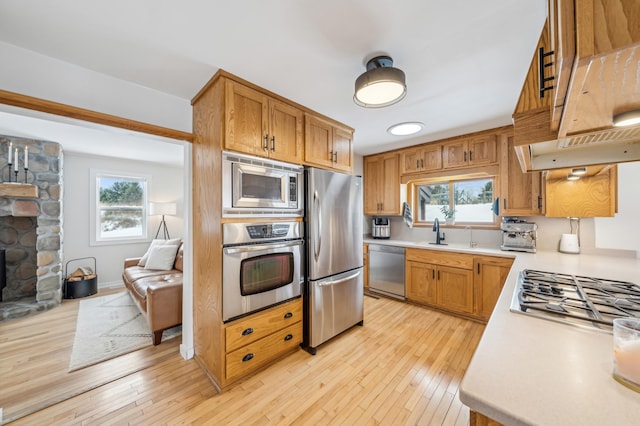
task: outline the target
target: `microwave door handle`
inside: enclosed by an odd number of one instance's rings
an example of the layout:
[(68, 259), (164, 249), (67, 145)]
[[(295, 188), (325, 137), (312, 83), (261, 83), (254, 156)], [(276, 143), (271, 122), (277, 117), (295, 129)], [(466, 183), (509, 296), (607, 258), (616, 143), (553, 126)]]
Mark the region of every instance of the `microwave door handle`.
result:
[(321, 218), (320, 201), (318, 191), (314, 191), (314, 218), (316, 219), (314, 249), (314, 253), (315, 261), (317, 262), (320, 254), (321, 246)]
[(343, 283), (344, 282), (351, 280), (355, 278), (362, 273), (360, 272), (362, 271), (358, 271), (346, 277), (336, 280), (330, 281), (326, 281), (319, 284), (317, 285), (320, 286), (331, 286)]
[(303, 240), (292, 241), (283, 243), (271, 244), (259, 245), (255, 245), (236, 247), (229, 247), (224, 249), (224, 254), (232, 254), (249, 252), (270, 250), (273, 249), (289, 247), (303, 245)]

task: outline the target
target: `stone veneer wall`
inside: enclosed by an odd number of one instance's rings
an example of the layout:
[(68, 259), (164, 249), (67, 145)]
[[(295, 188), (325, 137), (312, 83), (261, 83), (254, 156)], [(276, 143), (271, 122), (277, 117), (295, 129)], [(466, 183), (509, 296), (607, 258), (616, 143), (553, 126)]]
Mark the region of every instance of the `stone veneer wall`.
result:
[[(37, 222), (36, 237), (36, 272), (35, 295), (27, 295), (20, 297), (10, 291), (3, 294), (3, 301), (0, 305), (0, 321), (26, 316), (58, 306), (61, 302), (63, 277), (62, 264), (62, 211), (63, 155), (61, 145), (53, 142), (25, 139), (0, 135), (0, 180), (4, 182), (8, 181), (7, 152), (10, 142), (19, 149), (19, 181), (24, 183), (23, 152), (25, 146), (29, 146), (29, 167), (27, 182), (38, 187), (38, 198), (0, 197), (0, 216), (35, 217)], [(14, 233), (5, 225), (0, 225), (0, 248), (6, 248)], [(29, 262), (28, 258), (13, 257), (7, 249), (6, 258), (9, 263), (11, 258), (18, 263)], [(12, 300), (8, 300), (4, 296), (10, 296)], [(19, 269), (21, 265), (15, 265)]]

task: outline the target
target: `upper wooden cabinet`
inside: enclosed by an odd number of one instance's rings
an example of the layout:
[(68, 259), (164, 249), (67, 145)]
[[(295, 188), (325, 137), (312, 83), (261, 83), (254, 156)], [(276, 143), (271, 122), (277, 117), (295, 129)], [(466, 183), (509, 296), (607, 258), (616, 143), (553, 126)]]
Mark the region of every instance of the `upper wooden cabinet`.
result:
[(409, 149), (404, 149), (400, 151), (400, 172), (402, 175), (419, 172), (428, 172), (442, 169), (442, 144), (436, 143), (421, 146), (417, 148)]
[(543, 215), (545, 211), (544, 207), (546, 204), (544, 199), (543, 182), (542, 172), (532, 172), (526, 173), (522, 171), (514, 148), (513, 135), (509, 134), (501, 135), (501, 143), (503, 143), (500, 177), (500, 193), (502, 200), (499, 207), (501, 216), (538, 216)]
[(484, 135), (448, 142), (443, 144), (443, 168), (450, 168), (487, 165), (496, 163), (498, 159), (498, 147), (496, 135)]
[(363, 179), (364, 191), (364, 214), (369, 215), (401, 215), (400, 177), (398, 163), (398, 153), (389, 153), (364, 157), (364, 175)]
[(305, 114), (305, 153), (304, 157), (305, 163), (325, 168), (348, 172), (351, 172), (353, 168), (353, 132), (348, 129), (336, 126), (329, 122), (318, 117), (309, 114)]
[(225, 90), (225, 113), (226, 121), (224, 145), (225, 149), (237, 151), (252, 155), (267, 157), (282, 161), (301, 164), (303, 159), (303, 111), (295, 107), (231, 80), (227, 80)]
[(548, 172), (546, 176), (546, 191), (547, 207), (546, 216), (551, 217), (613, 217), (617, 210), (617, 165), (608, 165), (606, 166), (593, 166), (587, 167), (587, 174), (579, 179), (574, 181), (567, 180), (567, 176), (572, 169), (561, 169)]
[[(549, 16), (543, 30), (513, 115), (516, 149), (520, 152), (519, 159), (523, 170), (535, 170), (639, 160), (640, 156), (640, 125), (623, 130), (613, 127), (613, 116), (625, 111), (640, 109), (640, 34), (640, 8), (637, 0), (549, 0)], [(556, 141), (561, 146), (550, 159), (546, 149), (539, 151), (528, 146), (539, 143)], [(585, 154), (587, 147), (593, 154), (578, 156), (567, 148), (576, 148)]]

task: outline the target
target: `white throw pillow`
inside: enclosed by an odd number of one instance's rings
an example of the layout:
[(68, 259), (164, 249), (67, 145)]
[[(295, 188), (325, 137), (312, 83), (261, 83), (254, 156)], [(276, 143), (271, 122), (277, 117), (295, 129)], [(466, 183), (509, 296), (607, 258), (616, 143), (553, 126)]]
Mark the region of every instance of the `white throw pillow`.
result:
[(147, 261), (149, 255), (152, 248), (156, 246), (167, 245), (179, 245), (181, 240), (180, 237), (176, 239), (167, 239), (169, 240), (161, 239), (154, 239), (151, 243), (147, 251), (139, 261), (138, 266), (142, 266), (144, 267)]
[(177, 245), (155, 245), (150, 251), (148, 258), (146, 262), (145, 269), (162, 270), (171, 270), (173, 267), (178, 247)]

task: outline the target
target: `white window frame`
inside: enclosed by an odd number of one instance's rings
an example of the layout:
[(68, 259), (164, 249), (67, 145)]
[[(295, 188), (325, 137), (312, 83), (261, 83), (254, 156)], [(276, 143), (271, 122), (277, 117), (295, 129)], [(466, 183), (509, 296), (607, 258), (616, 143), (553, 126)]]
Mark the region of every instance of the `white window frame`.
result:
[[(90, 169), (90, 246), (128, 244), (148, 242), (148, 201), (151, 185), (151, 175), (128, 172), (97, 169)], [(100, 231), (100, 212), (99, 201), (100, 179), (106, 177), (141, 180), (143, 184), (142, 229), (141, 236), (109, 238), (102, 237)]]

